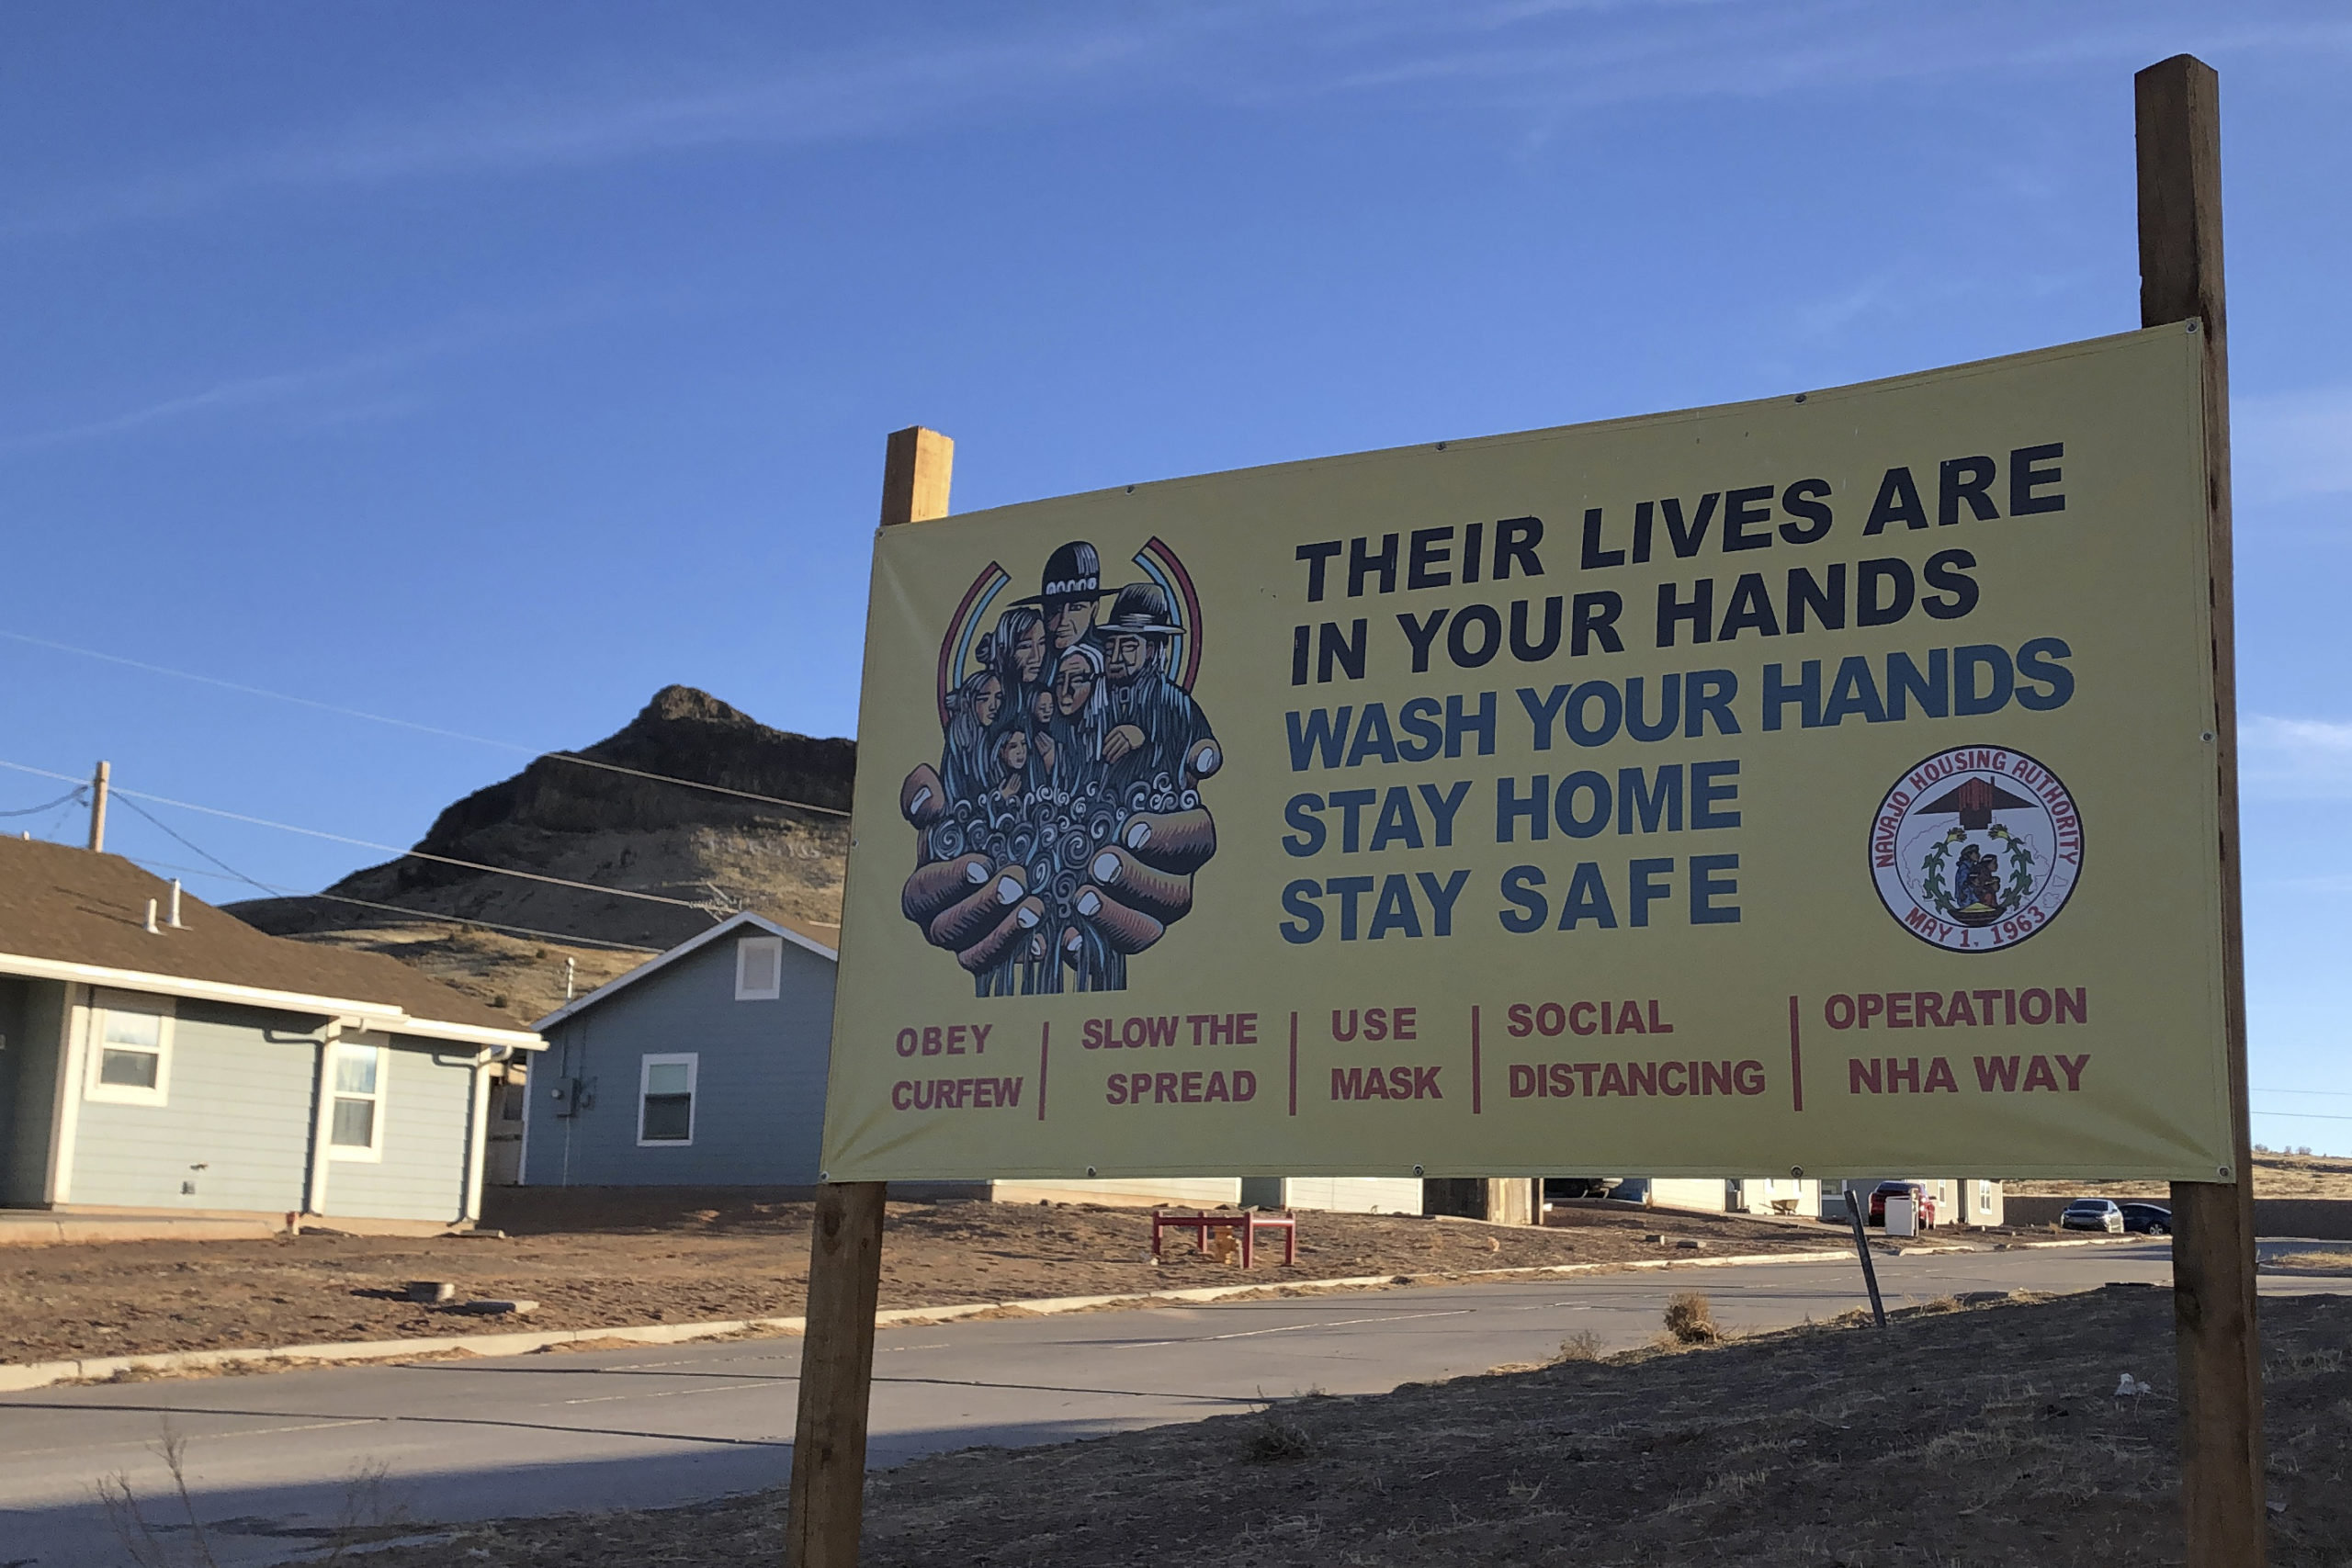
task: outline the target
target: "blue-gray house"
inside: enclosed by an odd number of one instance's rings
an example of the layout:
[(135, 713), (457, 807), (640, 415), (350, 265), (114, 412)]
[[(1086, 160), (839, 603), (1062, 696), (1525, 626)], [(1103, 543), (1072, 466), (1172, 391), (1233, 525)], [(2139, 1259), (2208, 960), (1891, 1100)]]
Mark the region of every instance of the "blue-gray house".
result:
[(549, 1049), (531, 1066), (521, 1160), (524, 1186), (798, 1186), (817, 1183), (828, 1069), (837, 954), (834, 948), (776, 921), (748, 912), (739, 914), (537, 1021)]
[(480, 1002), (387, 956), (269, 937), (117, 856), (41, 841), (0, 838), (0, 1205), (64, 1212), (265, 1217), (308, 1213), (353, 1229), (422, 1229), (467, 1222), (480, 1215), (490, 1081), (498, 1065), (541, 1048), (540, 1037)]

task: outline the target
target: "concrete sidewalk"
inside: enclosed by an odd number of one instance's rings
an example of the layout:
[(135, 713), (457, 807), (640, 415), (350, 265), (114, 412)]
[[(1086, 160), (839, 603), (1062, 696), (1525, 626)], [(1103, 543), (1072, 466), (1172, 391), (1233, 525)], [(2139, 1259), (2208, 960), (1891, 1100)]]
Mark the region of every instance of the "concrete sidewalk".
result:
[[(124, 1560), (89, 1492), (96, 1477), (123, 1472), (167, 1529), (185, 1519), (155, 1448), (166, 1421), (187, 1440), (193, 1506), (221, 1568), (253, 1568), (317, 1548), (351, 1500), (349, 1478), (371, 1465), (385, 1471), (383, 1497), (422, 1522), (673, 1505), (781, 1483), (788, 1471), (801, 1340), (782, 1337), (288, 1371), (270, 1378), (116, 1384), (0, 1395), (0, 1562), (31, 1556), (44, 1568), (118, 1568)], [(1859, 1272), (1849, 1252), (1828, 1262), (1475, 1280), (1421, 1290), (1204, 1303), (1160, 1303), (1131, 1311), (906, 1325), (876, 1344), (869, 1461), (876, 1467), (975, 1444), (1037, 1445), (1255, 1408), (1308, 1389), (1347, 1395), (1551, 1359), (1566, 1339), (1589, 1333), (1606, 1352), (1653, 1339), (1670, 1295), (1699, 1285), (1726, 1327), (1760, 1332), (1853, 1310), (1862, 1299)], [(1891, 1307), (1977, 1292), (2092, 1290), (2109, 1281), (2159, 1290), (2169, 1280), (2169, 1249), (2139, 1237), (2109, 1246), (1881, 1257), (1881, 1282)], [(2085, 1371), (2103, 1395), (2121, 1369), (2147, 1372), (2170, 1346), (2117, 1346), (2117, 1362)], [(2352, 1282), (2264, 1279), (2265, 1296), (2352, 1287)]]
[[(0, 1247), (162, 1240), (266, 1239), (285, 1234), (287, 1225), (284, 1214), (222, 1212), (129, 1211), (66, 1208), (53, 1210), (0, 1209)], [(432, 1222), (307, 1216), (301, 1224), (305, 1231), (397, 1236), (431, 1236), (459, 1227)]]

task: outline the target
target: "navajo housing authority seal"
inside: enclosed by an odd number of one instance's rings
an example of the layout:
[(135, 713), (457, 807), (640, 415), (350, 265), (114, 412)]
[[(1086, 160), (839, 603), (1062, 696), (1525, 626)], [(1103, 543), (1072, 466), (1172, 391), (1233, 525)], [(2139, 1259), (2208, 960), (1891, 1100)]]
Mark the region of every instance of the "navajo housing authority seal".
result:
[(1939, 751), (1904, 772), (1874, 814), (1870, 835), (1871, 871), (1880, 897), (1892, 916), (1924, 942), (1952, 952), (1991, 952), (2016, 945), (2043, 929), (2064, 908), (2078, 881), (2083, 857), (2083, 829), (2073, 797), (2061, 780), (2042, 763), (2015, 749), (1966, 745)]

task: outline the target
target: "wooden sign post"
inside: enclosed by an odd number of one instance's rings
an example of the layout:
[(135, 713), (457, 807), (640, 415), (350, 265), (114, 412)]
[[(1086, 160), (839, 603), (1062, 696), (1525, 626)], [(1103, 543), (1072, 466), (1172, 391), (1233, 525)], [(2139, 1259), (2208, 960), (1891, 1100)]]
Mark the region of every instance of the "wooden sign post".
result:
[[(887, 1187), (883, 1182), (824, 1183), (816, 1201), (786, 1539), (786, 1568), (854, 1568), (859, 1553), (880, 1260)], [(888, 526), (937, 519), (947, 513), (954, 442), (936, 432), (917, 426), (888, 436), (880, 523)]]
[(2172, 1185), (2177, 1348), (2182, 1422), (2184, 1518), (2188, 1568), (2256, 1568), (2265, 1561), (2266, 1496), (2248, 1105), (2236, 752), (2229, 418), (2216, 72), (2192, 56), (2179, 55), (2145, 69), (2135, 79), (2139, 249), (2143, 326), (2193, 321), (2206, 338), (2203, 400), (2219, 807), (2225, 1033), (2234, 1150), (2233, 1167), (2211, 1180)]

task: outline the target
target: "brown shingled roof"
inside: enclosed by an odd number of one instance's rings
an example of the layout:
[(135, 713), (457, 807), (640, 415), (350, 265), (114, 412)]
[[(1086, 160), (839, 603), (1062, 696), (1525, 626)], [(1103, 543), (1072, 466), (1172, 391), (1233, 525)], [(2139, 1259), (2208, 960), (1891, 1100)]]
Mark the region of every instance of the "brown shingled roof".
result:
[(387, 956), (316, 945), (269, 936), (184, 893), (181, 929), (144, 930), (148, 900), (157, 900), (160, 921), (168, 919), (170, 886), (125, 859), (40, 840), (0, 838), (0, 974), (10, 956), (100, 967), (138, 975), (234, 986), (368, 1005), (406, 1014), (421, 1026), (435, 1023), (523, 1034), (511, 1018)]

